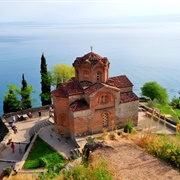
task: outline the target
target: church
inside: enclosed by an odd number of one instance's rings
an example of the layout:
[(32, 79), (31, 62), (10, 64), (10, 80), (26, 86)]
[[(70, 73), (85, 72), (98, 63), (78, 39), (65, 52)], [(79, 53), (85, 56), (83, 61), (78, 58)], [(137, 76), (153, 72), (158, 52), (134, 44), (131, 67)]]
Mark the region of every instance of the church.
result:
[(122, 75), (113, 77), (109, 77), (109, 72), (110, 62), (106, 57), (102, 57), (94, 52), (91, 52), (81, 57), (77, 57), (73, 63), (73, 67), (75, 68), (75, 77), (66, 82), (62, 83), (59, 87), (51, 92), (53, 101), (54, 109), (54, 117), (55, 129), (56, 133), (60, 134), (64, 134), (68, 137), (74, 138), (74, 137), (86, 135), (90, 135), (108, 130), (123, 128), (128, 121), (133, 121), (134, 125), (137, 125), (138, 121), (138, 109), (139, 99), (133, 91), (133, 85), (126, 75)]

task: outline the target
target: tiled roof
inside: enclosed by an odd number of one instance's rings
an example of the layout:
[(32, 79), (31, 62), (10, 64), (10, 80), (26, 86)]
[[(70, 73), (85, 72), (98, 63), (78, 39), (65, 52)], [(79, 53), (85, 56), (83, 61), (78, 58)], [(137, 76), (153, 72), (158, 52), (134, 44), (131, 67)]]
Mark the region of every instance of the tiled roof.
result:
[(64, 98), (69, 97), (69, 96), (83, 93), (83, 89), (80, 83), (78, 83), (80, 82), (74, 79), (72, 79), (67, 82), (61, 84), (58, 88), (51, 92), (52, 94), (53, 95), (57, 97), (61, 97)]
[(122, 75), (120, 76), (112, 77), (107, 80), (106, 84), (114, 86), (118, 88), (121, 88), (132, 87), (133, 85), (129, 79), (128, 79), (126, 75)]
[(62, 85), (66, 90), (70, 96), (72, 95), (79, 94), (83, 93), (83, 89), (81, 85), (78, 80), (74, 79), (73, 79), (69, 80), (69, 81), (62, 84)]
[(139, 99), (136, 94), (131, 91), (130, 92), (126, 92), (120, 93), (120, 103), (125, 103), (133, 101), (135, 101), (139, 100)]
[(51, 94), (55, 96), (55, 97), (59, 97), (66, 98), (68, 97), (68, 93), (67, 92), (64, 88), (63, 86), (59, 86), (59, 87), (51, 92)]
[(79, 99), (81, 100), (76, 100), (76, 101), (70, 104), (70, 108), (73, 112), (82, 110), (86, 110), (89, 109), (89, 106), (85, 99)]
[(89, 87), (84, 90), (85, 95), (86, 94), (90, 94), (96, 91), (102, 87), (105, 86), (101, 83), (97, 82), (95, 83)]
[(79, 66), (83, 64), (84, 63), (89, 63), (92, 67), (94, 66), (99, 62), (101, 62), (103, 64), (109, 63), (108, 59), (106, 57), (102, 57), (99, 55), (92, 52), (91, 52), (87, 54), (82, 57), (77, 57), (73, 64), (73, 66), (77, 63)]

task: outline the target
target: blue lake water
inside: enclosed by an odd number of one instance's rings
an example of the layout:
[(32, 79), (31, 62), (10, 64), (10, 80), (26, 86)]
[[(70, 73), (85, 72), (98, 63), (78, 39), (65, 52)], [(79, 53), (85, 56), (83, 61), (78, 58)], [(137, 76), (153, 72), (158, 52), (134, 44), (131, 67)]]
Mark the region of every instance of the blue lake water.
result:
[(165, 88), (167, 89), (170, 99), (174, 96), (178, 96), (178, 91), (180, 91), (180, 23), (149, 23), (145, 24), (105, 24), (99, 25), (101, 24), (52, 25), (4, 24), (0, 24), (0, 114), (3, 114), (3, 97), (7, 88), (7, 84), (15, 84), (19, 86), (21, 85), (22, 75), (24, 72), (27, 83), (33, 85), (35, 93), (32, 95), (36, 102), (33, 106), (35, 107), (41, 105), (39, 97), (41, 88), (40, 83), (40, 66), (42, 51), (45, 55), (48, 68), (50, 70), (55, 63), (66, 63), (71, 65), (76, 58), (90, 52), (90, 46), (93, 45), (93, 52), (109, 59), (110, 63), (110, 76), (127, 75), (134, 85), (134, 90), (139, 96), (141, 92), (140, 89), (145, 82), (152, 81), (156, 81)]

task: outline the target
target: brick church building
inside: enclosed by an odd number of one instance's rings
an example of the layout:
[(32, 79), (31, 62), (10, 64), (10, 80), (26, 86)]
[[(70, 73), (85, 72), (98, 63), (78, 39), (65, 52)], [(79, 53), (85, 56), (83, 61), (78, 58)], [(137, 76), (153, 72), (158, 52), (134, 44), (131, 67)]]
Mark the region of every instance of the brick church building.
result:
[(62, 133), (68, 136), (72, 137), (82, 135), (92, 134), (103, 131), (103, 129), (109, 130), (113, 128), (121, 128), (130, 120), (134, 121), (134, 125), (137, 125), (138, 119), (138, 107), (139, 99), (133, 91), (133, 85), (129, 79), (124, 75), (112, 77), (109, 77), (109, 69), (110, 63), (106, 57), (102, 57), (94, 52), (90, 52), (82, 57), (77, 57), (72, 65), (75, 69), (75, 77), (71, 79), (67, 82), (63, 83), (56, 89), (52, 91), (52, 95), (54, 107), (54, 111), (55, 131), (60, 134)]

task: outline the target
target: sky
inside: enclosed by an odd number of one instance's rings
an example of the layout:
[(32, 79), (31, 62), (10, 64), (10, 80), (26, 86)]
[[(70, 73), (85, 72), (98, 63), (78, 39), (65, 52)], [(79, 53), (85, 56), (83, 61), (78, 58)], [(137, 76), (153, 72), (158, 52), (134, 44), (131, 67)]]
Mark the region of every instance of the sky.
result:
[(71, 1), (67, 0), (66, 1), (60, 0), (4, 0), (0, 0), (0, 22), (44, 22), (61, 23), (84, 22), (89, 19), (98, 19), (102, 20), (111, 19), (120, 19), (130, 17), (137, 17), (173, 15), (180, 15), (180, 0), (118, 0), (113, 0), (109, 1), (103, 0), (86, 0), (88, 1), (74, 0)]

